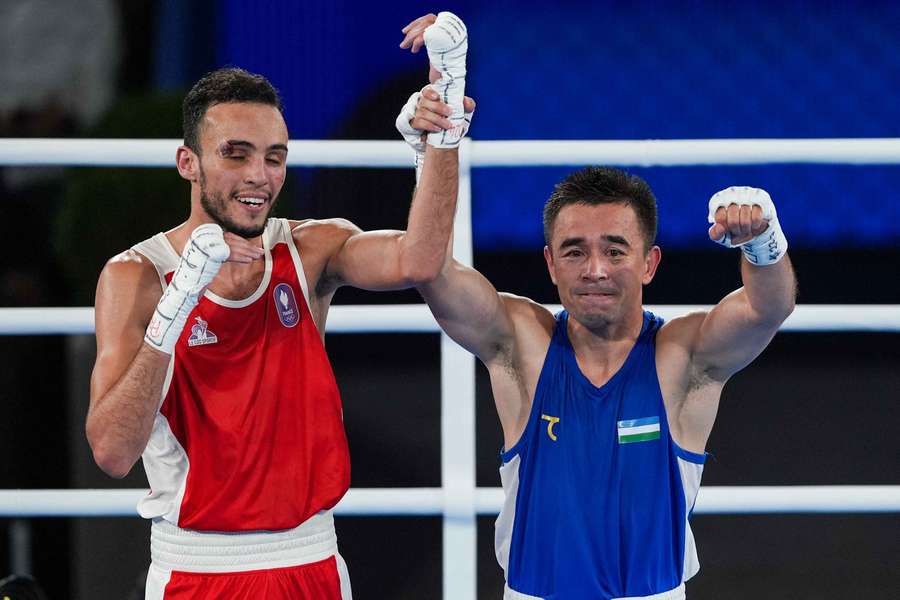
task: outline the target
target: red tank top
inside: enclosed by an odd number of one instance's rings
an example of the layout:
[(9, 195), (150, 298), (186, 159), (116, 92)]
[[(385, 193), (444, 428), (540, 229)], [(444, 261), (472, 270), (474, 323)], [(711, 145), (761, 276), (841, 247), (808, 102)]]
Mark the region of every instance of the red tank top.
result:
[[(175, 350), (161, 408), (144, 460), (152, 488), (154, 471), (164, 490), (152, 489), (150, 497), (139, 507), (143, 516), (162, 516), (184, 528), (209, 531), (277, 530), (295, 527), (317, 512), (334, 506), (349, 488), (349, 455), (338, 388), (317, 328), (308, 309), (305, 276), (286, 221), (271, 218), (262, 239), (267, 250), (265, 274), (258, 290), (244, 301), (230, 301), (207, 292), (190, 315)], [(174, 458), (187, 462), (187, 471), (172, 481), (164, 465)], [(168, 284), (175, 266), (157, 267)], [(167, 493), (176, 495), (161, 503)]]

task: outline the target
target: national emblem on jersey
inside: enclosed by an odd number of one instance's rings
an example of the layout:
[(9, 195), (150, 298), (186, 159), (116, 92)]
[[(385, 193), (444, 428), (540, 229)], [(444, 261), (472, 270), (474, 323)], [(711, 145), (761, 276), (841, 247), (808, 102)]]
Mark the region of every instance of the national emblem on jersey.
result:
[(202, 345), (214, 344), (218, 342), (218, 338), (215, 333), (214, 333), (208, 329), (208, 323), (200, 317), (198, 316), (194, 319), (198, 322), (191, 327), (191, 334), (188, 340), (188, 346), (190, 347)]
[(293, 290), (289, 284), (281, 283), (274, 288), (273, 293), (276, 309), (279, 319), (283, 326), (288, 327), (293, 327), (300, 321), (300, 311), (295, 298)]
[(648, 441), (660, 439), (660, 425), (659, 416), (653, 416), (644, 418), (618, 421), (617, 425), (618, 439), (619, 444), (623, 444)]

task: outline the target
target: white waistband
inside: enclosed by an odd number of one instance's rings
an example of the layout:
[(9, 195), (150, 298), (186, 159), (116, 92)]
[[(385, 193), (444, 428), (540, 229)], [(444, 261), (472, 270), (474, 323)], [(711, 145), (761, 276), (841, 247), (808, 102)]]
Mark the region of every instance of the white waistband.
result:
[(171, 571), (198, 572), (204, 573), (233, 572), (278, 568), (318, 562), (338, 553), (332, 511), (322, 511), (295, 528), (281, 531), (229, 532), (201, 532), (180, 528), (162, 519), (154, 519), (151, 528), (151, 560), (158, 568)]
[[(681, 585), (674, 589), (664, 592), (648, 596), (637, 597), (617, 598), (612, 600), (685, 600), (685, 586), (683, 582)], [(543, 600), (539, 597), (528, 595), (511, 589), (508, 585), (505, 585), (503, 600)]]

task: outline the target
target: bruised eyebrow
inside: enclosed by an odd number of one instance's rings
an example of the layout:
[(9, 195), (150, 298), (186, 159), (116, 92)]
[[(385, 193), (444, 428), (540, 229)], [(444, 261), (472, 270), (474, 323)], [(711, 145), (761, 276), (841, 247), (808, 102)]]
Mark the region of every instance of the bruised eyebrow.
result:
[[(256, 146), (251, 142), (244, 140), (227, 140), (219, 148), (221, 156), (228, 156), (234, 148), (244, 148), (250, 150), (255, 150)], [(288, 149), (287, 145), (280, 143), (271, 145), (267, 148), (267, 152), (276, 151), (282, 151), (287, 153)]]

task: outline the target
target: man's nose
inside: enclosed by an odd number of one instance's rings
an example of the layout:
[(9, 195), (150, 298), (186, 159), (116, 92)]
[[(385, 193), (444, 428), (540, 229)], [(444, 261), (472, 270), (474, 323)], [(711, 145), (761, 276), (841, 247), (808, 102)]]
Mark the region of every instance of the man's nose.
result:
[(244, 182), (249, 184), (258, 185), (265, 181), (265, 161), (264, 157), (252, 157), (247, 159), (245, 165), (244, 178)]
[(587, 280), (594, 281), (608, 279), (608, 271), (605, 259), (599, 255), (591, 255), (586, 262), (582, 277)]

